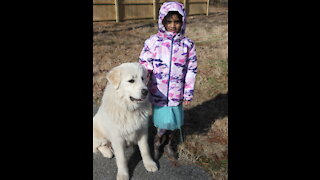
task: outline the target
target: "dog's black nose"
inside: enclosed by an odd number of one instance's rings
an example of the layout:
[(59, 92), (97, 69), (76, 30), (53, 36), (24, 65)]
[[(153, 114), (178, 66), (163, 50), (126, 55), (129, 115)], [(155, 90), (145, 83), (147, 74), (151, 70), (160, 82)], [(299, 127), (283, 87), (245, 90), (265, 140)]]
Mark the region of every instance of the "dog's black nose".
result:
[(148, 92), (148, 90), (146, 89), (142, 89), (141, 92), (143, 96), (147, 96)]

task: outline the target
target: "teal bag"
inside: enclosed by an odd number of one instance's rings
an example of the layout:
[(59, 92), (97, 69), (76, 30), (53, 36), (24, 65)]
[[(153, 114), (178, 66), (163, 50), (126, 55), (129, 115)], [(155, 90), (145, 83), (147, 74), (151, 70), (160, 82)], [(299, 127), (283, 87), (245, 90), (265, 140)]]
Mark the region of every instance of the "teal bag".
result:
[(180, 106), (162, 106), (164, 107), (158, 106), (153, 106), (153, 112), (152, 114), (154, 126), (158, 127), (157, 128), (169, 130), (174, 130), (179, 129), (180, 133), (180, 138), (181, 142), (184, 142), (183, 134), (182, 133), (182, 129), (181, 129), (184, 124), (184, 111), (182, 105), (178, 105)]
[(154, 126), (158, 127), (156, 128), (171, 130), (181, 129), (181, 128), (184, 124), (184, 113), (182, 105), (178, 105), (180, 106), (162, 106), (164, 107), (157, 106), (153, 106), (153, 115), (152, 113), (153, 118)]

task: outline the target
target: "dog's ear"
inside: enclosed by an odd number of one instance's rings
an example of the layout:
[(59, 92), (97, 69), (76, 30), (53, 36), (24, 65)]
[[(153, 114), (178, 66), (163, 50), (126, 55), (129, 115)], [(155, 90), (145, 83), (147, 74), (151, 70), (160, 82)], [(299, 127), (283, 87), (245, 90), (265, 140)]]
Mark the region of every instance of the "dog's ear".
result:
[(114, 89), (118, 89), (119, 88), (121, 76), (120, 71), (118, 68), (116, 68), (112, 69), (109, 73), (107, 73), (106, 77), (110, 84), (111, 84), (116, 88)]

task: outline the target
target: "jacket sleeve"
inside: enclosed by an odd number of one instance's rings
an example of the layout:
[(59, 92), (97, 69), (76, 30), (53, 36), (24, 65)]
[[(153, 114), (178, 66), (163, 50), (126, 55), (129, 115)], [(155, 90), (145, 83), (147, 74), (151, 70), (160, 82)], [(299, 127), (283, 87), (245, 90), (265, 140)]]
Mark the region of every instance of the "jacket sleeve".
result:
[(149, 39), (145, 41), (144, 46), (140, 54), (139, 59), (139, 63), (141, 64), (148, 70), (149, 74), (153, 71), (153, 65), (154, 53), (152, 51), (150, 43), (150, 39)]
[(184, 95), (184, 100), (189, 101), (191, 101), (193, 97), (194, 93), (195, 83), (197, 71), (197, 60), (195, 44), (193, 42), (190, 49), (190, 50), (188, 54), (188, 63), (186, 76), (185, 80)]

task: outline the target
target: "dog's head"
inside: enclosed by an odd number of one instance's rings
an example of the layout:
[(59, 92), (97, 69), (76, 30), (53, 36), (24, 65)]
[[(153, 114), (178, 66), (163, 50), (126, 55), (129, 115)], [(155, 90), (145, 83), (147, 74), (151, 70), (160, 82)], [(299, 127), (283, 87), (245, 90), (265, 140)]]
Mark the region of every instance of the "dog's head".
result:
[(107, 75), (107, 79), (110, 84), (115, 90), (120, 97), (120, 98), (125, 100), (127, 102), (125, 103), (134, 104), (138, 104), (143, 102), (147, 100), (148, 94), (148, 89), (146, 85), (147, 83), (147, 71), (143, 66), (138, 63), (124, 63), (112, 69)]

